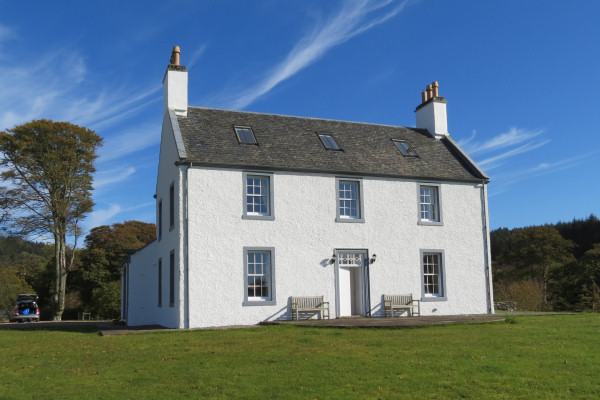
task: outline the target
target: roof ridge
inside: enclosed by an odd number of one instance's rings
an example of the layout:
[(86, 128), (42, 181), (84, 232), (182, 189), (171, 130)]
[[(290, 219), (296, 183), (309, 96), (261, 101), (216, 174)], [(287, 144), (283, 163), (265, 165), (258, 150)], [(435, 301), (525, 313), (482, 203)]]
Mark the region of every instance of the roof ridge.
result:
[(188, 106), (188, 109), (192, 108), (204, 110), (221, 111), (223, 112), (260, 115), (273, 116), (291, 118), (310, 120), (318, 120), (332, 122), (337, 122), (354, 124), (376, 126), (395, 128), (404, 128), (414, 130), (420, 132), (425, 130), (420, 128), (404, 126), (400, 125), (395, 125), (376, 123), (356, 121), (352, 121), (337, 119), (326, 118), (308, 117), (291, 115), (260, 112), (251, 111), (233, 110), (229, 110), (225, 109), (204, 107), (192, 106)]

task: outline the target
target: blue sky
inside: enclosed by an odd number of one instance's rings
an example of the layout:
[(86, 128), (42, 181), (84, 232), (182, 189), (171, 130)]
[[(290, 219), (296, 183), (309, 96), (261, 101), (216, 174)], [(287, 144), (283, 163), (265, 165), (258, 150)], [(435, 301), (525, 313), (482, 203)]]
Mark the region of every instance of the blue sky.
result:
[(440, 82), (440, 95), (447, 99), (449, 132), (489, 175), (490, 228), (528, 226), (600, 215), (600, 98), (600, 25), (594, 21), (600, 13), (600, 1), (480, 1), (452, 0), (392, 1), (378, 0), (344, 1), (301, 0), (295, 1), (185, 1), (21, 2), (0, 0), (0, 131), (40, 117), (67, 121), (91, 128), (104, 138), (95, 176), (95, 211), (86, 219), (84, 228), (135, 219), (154, 223), (155, 213), (154, 195), (162, 114), (162, 80), (174, 44), (182, 47), (181, 61), (189, 70), (189, 105), (407, 126), (415, 126), (414, 108), (420, 103), (420, 92), (433, 80)]

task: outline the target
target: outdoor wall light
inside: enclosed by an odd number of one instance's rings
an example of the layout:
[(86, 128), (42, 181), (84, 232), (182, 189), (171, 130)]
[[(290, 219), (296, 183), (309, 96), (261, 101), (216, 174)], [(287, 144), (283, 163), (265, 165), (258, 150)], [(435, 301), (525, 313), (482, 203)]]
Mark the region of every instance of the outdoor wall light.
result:
[(329, 261), (330, 264), (334, 264), (336, 260), (336, 254), (334, 253)]
[(370, 260), (370, 262), (371, 264), (375, 262), (377, 257), (376, 253), (375, 255), (374, 253), (372, 257)]

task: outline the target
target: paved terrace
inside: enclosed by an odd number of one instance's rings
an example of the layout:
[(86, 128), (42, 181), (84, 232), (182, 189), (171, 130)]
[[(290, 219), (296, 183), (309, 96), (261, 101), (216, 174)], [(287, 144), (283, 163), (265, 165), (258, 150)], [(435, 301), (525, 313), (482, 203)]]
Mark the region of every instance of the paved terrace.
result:
[(505, 316), (498, 314), (485, 314), (483, 315), (469, 315), (435, 316), (399, 317), (389, 318), (375, 317), (371, 318), (365, 317), (353, 317), (319, 320), (315, 319), (311, 319), (295, 321), (272, 321), (262, 322), (261, 325), (285, 324), (290, 324), (302, 326), (319, 327), (350, 328), (382, 328), (409, 327), (461, 323), (478, 323), (497, 322), (505, 320)]

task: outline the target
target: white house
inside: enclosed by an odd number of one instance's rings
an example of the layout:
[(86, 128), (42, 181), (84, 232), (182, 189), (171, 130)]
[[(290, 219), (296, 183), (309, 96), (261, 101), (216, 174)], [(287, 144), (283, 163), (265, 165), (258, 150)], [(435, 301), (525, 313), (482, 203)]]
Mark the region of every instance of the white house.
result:
[(130, 325), (157, 324), (173, 328), (188, 328), (252, 324), (262, 321), (291, 318), (291, 296), (323, 296), (330, 304), (331, 318), (355, 315), (383, 317), (383, 294), (410, 294), (421, 301), (421, 315), (481, 314), (493, 312), (486, 186), (490, 178), (454, 143), (447, 130), (446, 100), (438, 95), (437, 82), (429, 86), (416, 110), (417, 128), (190, 107), (187, 100), (187, 69), (179, 64), (179, 47), (175, 48), (164, 78), (164, 113), (156, 194), (157, 240), (130, 256), (123, 268), (122, 318)]

